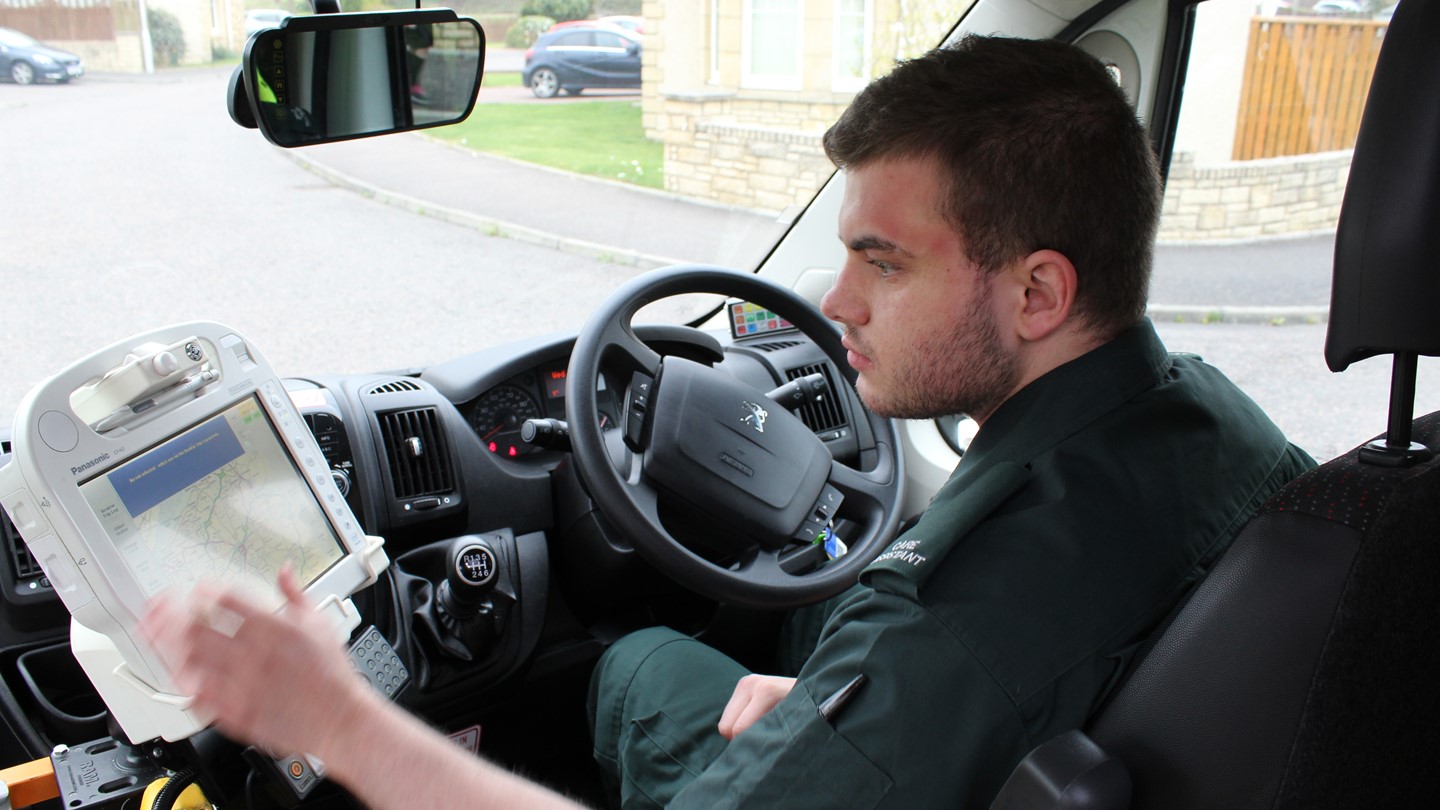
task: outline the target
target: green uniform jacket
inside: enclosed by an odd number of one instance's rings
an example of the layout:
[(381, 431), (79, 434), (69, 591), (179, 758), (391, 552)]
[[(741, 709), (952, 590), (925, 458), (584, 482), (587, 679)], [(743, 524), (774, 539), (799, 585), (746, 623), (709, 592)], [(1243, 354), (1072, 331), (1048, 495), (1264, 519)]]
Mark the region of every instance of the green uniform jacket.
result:
[[(1115, 340), (1043, 376), (1010, 399), (985, 423), (962, 462), (920, 521), (864, 571), (861, 589), (833, 612), (793, 691), (779, 706), (740, 736), (671, 803), (674, 808), (946, 808), (986, 806), (1021, 758), (1035, 745), (1084, 723), (1114, 686), (1139, 645), (1215, 560), (1261, 502), (1314, 461), (1287, 441), (1260, 409), (1219, 372), (1194, 358), (1167, 353), (1147, 320)], [(817, 706), (863, 672), (869, 680), (828, 721)]]

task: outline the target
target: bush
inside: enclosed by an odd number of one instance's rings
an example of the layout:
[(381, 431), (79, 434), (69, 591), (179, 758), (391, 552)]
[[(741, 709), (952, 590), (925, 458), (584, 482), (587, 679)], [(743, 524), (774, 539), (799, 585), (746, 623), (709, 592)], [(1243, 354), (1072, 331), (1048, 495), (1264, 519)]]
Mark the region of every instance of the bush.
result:
[(162, 9), (150, 8), (147, 15), (149, 32), (154, 56), (157, 62), (173, 66), (178, 64), (185, 54), (186, 48), (183, 31), (178, 19), (173, 13)]
[(529, 0), (520, 11), (522, 16), (546, 16), (558, 21), (565, 21), (587, 19), (592, 15), (593, 0)]
[(595, 11), (596, 16), (621, 15), (642, 16), (643, 0), (596, 0)]
[(521, 49), (528, 48), (535, 43), (539, 36), (548, 30), (556, 22), (553, 18), (542, 16), (521, 16), (508, 31), (505, 38), (505, 44), (507, 48)]
[(502, 13), (509, 15), (513, 18), (519, 15), (520, 9), (524, 6), (525, 0), (448, 0), (444, 4), (439, 4), (453, 9), (465, 16), (475, 16), (482, 14)]
[(483, 30), (486, 41), (490, 47), (500, 47), (507, 40), (510, 29), (515, 23), (517, 19), (515, 14), (490, 13), (470, 14), (480, 25)]

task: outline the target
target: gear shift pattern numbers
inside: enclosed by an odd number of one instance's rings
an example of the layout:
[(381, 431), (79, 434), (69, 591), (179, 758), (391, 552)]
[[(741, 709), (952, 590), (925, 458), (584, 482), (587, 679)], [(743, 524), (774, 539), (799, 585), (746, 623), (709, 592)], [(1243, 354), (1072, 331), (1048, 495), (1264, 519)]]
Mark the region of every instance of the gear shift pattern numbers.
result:
[(482, 587), (489, 584), (496, 574), (496, 563), (493, 551), (486, 545), (477, 543), (465, 548), (460, 554), (457, 561), (457, 574), (468, 584), (478, 587)]

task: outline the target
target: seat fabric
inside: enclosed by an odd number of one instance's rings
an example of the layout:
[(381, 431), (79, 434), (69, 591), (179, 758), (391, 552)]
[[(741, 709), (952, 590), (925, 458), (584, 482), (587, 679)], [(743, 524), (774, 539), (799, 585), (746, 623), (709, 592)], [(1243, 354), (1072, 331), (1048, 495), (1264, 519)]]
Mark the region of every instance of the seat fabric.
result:
[[(1135, 808), (1299, 808), (1432, 805), (1434, 754), (1440, 751), (1440, 538), (1434, 513), (1440, 502), (1440, 461), (1400, 469), (1360, 464), (1357, 449), (1293, 481), (1262, 508), (1110, 702), (1093, 721), (1088, 734), (1108, 753), (1119, 756), (1132, 773)], [(1414, 422), (1415, 440), (1440, 448), (1440, 412)]]

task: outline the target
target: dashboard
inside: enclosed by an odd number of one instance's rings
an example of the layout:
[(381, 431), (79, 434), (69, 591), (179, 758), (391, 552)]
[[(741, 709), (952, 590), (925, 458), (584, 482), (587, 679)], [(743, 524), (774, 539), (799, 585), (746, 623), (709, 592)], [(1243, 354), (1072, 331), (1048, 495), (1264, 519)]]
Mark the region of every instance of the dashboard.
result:
[[(718, 607), (658, 576), (606, 522), (573, 471), (568, 452), (529, 445), (519, 436), (526, 419), (566, 420), (568, 364), (575, 337), (564, 333), (491, 348), (412, 373), (292, 377), (284, 385), (315, 438), (336, 483), (367, 534), (384, 536), (392, 564), (376, 586), (356, 598), (365, 621), (379, 628), (418, 677), (400, 700), (425, 717), (457, 722), (493, 712), (528, 681), (583, 669), (620, 633), (658, 621), (694, 629), (706, 627)], [(0, 513), (0, 700), (0, 713), (15, 733), (0, 741), (0, 756), (11, 762), (42, 754), (53, 745), (104, 736), (103, 708), (68, 654), (68, 614), (7, 515)], [(731, 335), (666, 325), (636, 327), (636, 334), (659, 353), (718, 367), (764, 393), (805, 375), (822, 374), (837, 395), (795, 411), (837, 459), (862, 466), (875, 445), (857, 399), (815, 343), (797, 332)], [(485, 621), (463, 631), (470, 651), (460, 654), (450, 638), (455, 622), (435, 609), (446, 578), (446, 555), (458, 540), (478, 538), (492, 546), (500, 575), (483, 600)], [(595, 419), (622, 455), (627, 381), (601, 375)], [(678, 522), (706, 523), (694, 510), (668, 515)], [(0, 464), (9, 459), (9, 431), (0, 428)]]

